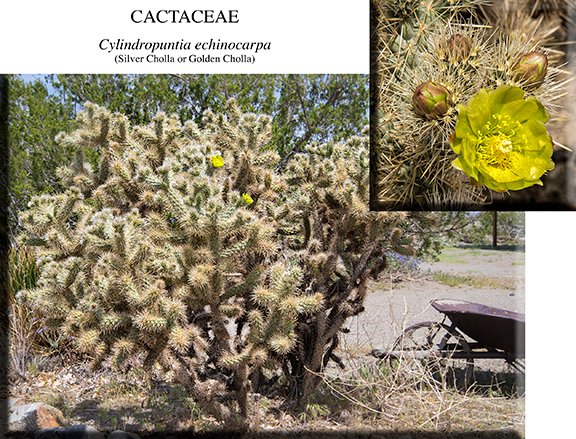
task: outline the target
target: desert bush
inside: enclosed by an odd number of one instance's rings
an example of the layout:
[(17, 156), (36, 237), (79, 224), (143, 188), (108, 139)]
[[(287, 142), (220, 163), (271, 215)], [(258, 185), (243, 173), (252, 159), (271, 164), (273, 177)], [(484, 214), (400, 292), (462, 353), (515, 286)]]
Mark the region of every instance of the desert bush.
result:
[(11, 373), (20, 376), (25, 376), (29, 364), (33, 357), (34, 346), (37, 339), (38, 323), (32, 312), (16, 300), (15, 293), (21, 290), (35, 287), (39, 274), (33, 253), (25, 248), (15, 249), (10, 250), (8, 261), (8, 298), (9, 309), (8, 313), (9, 325), (8, 341), (11, 348), (8, 351), (8, 366)]
[[(24, 230), (19, 240), (35, 248), (40, 275), (37, 287), (22, 291), (19, 298), (44, 317), (44, 324), (65, 334), (77, 350), (93, 358), (95, 368), (104, 362), (120, 367), (129, 363), (160, 372), (184, 385), (205, 412), (232, 426), (246, 426), (250, 391), (262, 391), (275, 383), (284, 383), (287, 397), (303, 405), (319, 381), (318, 374), (335, 355), (339, 332), (346, 319), (361, 312), (369, 278), (378, 276), (385, 266), (385, 251), (410, 252), (411, 241), (402, 230), (409, 218), (407, 213), (377, 213), (368, 211), (368, 138), (361, 136), (344, 143), (309, 146), (279, 169), (275, 146), (270, 144), (271, 126), (269, 116), (242, 113), (232, 101), (225, 114), (206, 113), (202, 129), (190, 121), (182, 125), (177, 119), (159, 113), (148, 126), (131, 126), (126, 117), (88, 103), (78, 118), (78, 130), (58, 137), (61, 145), (76, 149), (75, 163), (58, 171), (64, 192), (35, 197), (22, 215)], [(96, 166), (87, 163), (86, 152), (97, 149), (101, 159)]]
[(21, 290), (35, 287), (39, 276), (39, 272), (33, 252), (25, 248), (18, 249), (11, 249), (9, 256), (9, 298), (12, 302), (16, 293)]

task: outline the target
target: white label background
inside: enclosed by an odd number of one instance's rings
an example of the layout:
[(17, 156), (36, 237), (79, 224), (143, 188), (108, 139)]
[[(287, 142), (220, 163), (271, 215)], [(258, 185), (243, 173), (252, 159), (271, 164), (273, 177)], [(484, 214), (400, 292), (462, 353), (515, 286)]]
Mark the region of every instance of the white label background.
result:
[[(97, 2), (39, 1), (3, 2), (0, 18), (0, 72), (5, 73), (344, 73), (369, 73), (369, 0), (295, 0), (284, 2), (267, 0), (233, 1), (216, 0), (163, 2), (153, 1), (106, 1)], [(574, 363), (576, 316), (574, 307), (576, 262), (573, 255), (576, 244), (574, 213), (528, 212), (526, 216), (527, 230), (526, 275), (527, 349), (527, 388), (526, 409), (528, 438), (553, 437), (570, 430), (574, 410), (565, 402), (575, 394)], [(150, 41), (206, 41), (210, 39), (226, 41), (271, 41), (271, 50), (258, 55), (256, 64), (114, 64), (112, 56), (101, 51), (98, 46), (102, 38)], [(131, 22), (130, 13), (135, 9), (161, 9), (238, 9), (240, 24), (136, 24)]]
[[(286, 1), (252, 0), (237, 1), (223, 0), (164, 1), (105, 0), (100, 2), (36, 1), (4, 2), (0, 14), (0, 36), (2, 43), (0, 70), (4, 73), (248, 73), (369, 73), (369, 0), (296, 0)], [(241, 42), (260, 41), (271, 42), (271, 50), (258, 52), (255, 64), (225, 63), (154, 63), (115, 64), (112, 56), (99, 49), (99, 42), (105, 38), (113, 40), (121, 38), (127, 41), (187, 41), (196, 42), (214, 40)], [(133, 10), (161, 10), (238, 10), (239, 24), (135, 23), (130, 18)], [(175, 50), (171, 52), (175, 57), (188, 52)], [(122, 51), (135, 55), (135, 51)]]
[(526, 401), (526, 438), (567, 437), (573, 432), (574, 405), (573, 400), (576, 389), (574, 376), (575, 354), (574, 338), (576, 325), (575, 289), (576, 259), (573, 254), (576, 247), (576, 235), (574, 231), (576, 212), (526, 212), (526, 312), (527, 316), (526, 355), (527, 372), (526, 379), (527, 394)]

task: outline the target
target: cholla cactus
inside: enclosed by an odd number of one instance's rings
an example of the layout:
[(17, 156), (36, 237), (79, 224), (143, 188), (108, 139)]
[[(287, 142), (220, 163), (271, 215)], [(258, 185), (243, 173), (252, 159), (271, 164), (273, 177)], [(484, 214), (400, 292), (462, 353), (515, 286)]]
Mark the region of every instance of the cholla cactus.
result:
[(419, 52), (422, 46), (426, 46), (426, 39), (429, 34), (435, 32), (437, 25), (447, 19), (451, 19), (458, 16), (461, 11), (465, 11), (481, 0), (383, 0), (376, 3), (379, 21), (377, 25), (378, 29), (378, 37), (382, 39), (384, 44), (378, 55), (379, 66), (400, 77), (405, 69), (414, 67), (420, 61)]
[(338, 346), (338, 333), (347, 319), (363, 311), (363, 302), (366, 295), (369, 279), (377, 277), (385, 267), (384, 251), (392, 246), (399, 252), (406, 254), (414, 251), (413, 243), (404, 236), (400, 227), (409, 215), (401, 212), (380, 214), (369, 211), (369, 160), (367, 138), (359, 137), (351, 140), (346, 144), (311, 146), (288, 165), (286, 178), (292, 183), (293, 194), (288, 201), (289, 209), (296, 214), (296, 222), (292, 218), (291, 223), (299, 224), (300, 230), (291, 245), (304, 269), (303, 283), (307, 290), (320, 292), (324, 298), (320, 311), (311, 319), (300, 321), (299, 339), (295, 350), (289, 353), (287, 365), (293, 378), (293, 390), (301, 401), (307, 398), (318, 379), (315, 373), (320, 371), (330, 359), (340, 362), (334, 351)]
[[(407, 3), (425, 5), (434, 11), (434, 19), (420, 22), (418, 28), (417, 44), (410, 45), (410, 50), (398, 51), (395, 41), (405, 33), (398, 26), (400, 22), (406, 23), (410, 18), (401, 19), (393, 13), (389, 2), (382, 0), (379, 24), (376, 28), (377, 63), (375, 136), (377, 140), (373, 146), (373, 164), (374, 206), (397, 209), (408, 208), (443, 209), (474, 207), (490, 202), (495, 194), (462, 168), (454, 165), (457, 152), (453, 142), (459, 117), (463, 110), (478, 93), (491, 93), (501, 86), (519, 87), (526, 92), (526, 97), (535, 100), (549, 112), (552, 120), (559, 118), (567, 74), (561, 69), (557, 50), (546, 47), (553, 37), (534, 31), (512, 31), (497, 20), (494, 26), (483, 24), (481, 18), (477, 16), (477, 6), (483, 2), (463, 1), (453, 5), (437, 1)], [(508, 185), (503, 181), (497, 181), (488, 188), (504, 188), (508, 190), (527, 187), (522, 185)], [(530, 176), (531, 184), (540, 184), (540, 177), (552, 167), (544, 166), (541, 174)], [(543, 150), (541, 160), (549, 162), (552, 151), (548, 148)], [(512, 145), (512, 152), (523, 154), (521, 143)], [(494, 125), (495, 121), (484, 121)]]
[[(20, 296), (44, 315), (50, 325), (63, 331), (79, 350), (93, 357), (95, 366), (104, 361), (119, 366), (127, 362), (164, 369), (185, 385), (206, 411), (231, 425), (244, 422), (249, 411), (248, 396), (264, 375), (281, 369), (291, 374), (296, 397), (305, 398), (314, 385), (314, 376), (334, 354), (338, 333), (347, 318), (361, 311), (368, 277), (377, 275), (384, 267), (383, 252), (395, 244), (409, 248), (398, 226), (407, 215), (368, 212), (368, 152), (365, 138), (354, 139), (347, 144), (316, 146), (293, 158), (283, 175), (276, 171), (279, 158), (270, 145), (270, 118), (240, 112), (232, 102), (226, 115), (206, 114), (203, 129), (191, 123), (181, 124), (174, 118), (159, 114), (149, 126), (131, 126), (126, 118), (91, 104), (78, 116), (80, 129), (59, 139), (77, 149), (76, 163), (60, 171), (64, 193), (35, 197), (23, 217), (26, 228), (20, 239), (36, 247), (41, 276), (37, 288), (21, 292)], [(99, 163), (88, 164), (86, 151), (99, 151)]]
[(563, 52), (556, 47), (558, 42), (565, 40), (567, 36), (563, 24), (568, 19), (569, 6), (574, 4), (574, 0), (499, 0), (481, 6), (482, 16), (500, 33), (504, 35), (512, 35), (526, 39), (535, 44), (548, 47), (551, 57), (556, 61), (563, 56)]

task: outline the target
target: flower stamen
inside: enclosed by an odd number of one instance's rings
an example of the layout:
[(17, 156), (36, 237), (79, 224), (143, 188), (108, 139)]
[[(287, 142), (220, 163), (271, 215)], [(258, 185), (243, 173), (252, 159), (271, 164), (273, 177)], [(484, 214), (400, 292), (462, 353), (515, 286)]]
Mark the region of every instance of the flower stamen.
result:
[(513, 143), (510, 139), (503, 135), (498, 135), (496, 136), (488, 137), (480, 141), (478, 148), (478, 160), (480, 164), (498, 167), (504, 169), (509, 168), (511, 160), (509, 153), (513, 151)]
[(503, 169), (509, 169), (511, 165), (511, 158), (508, 154), (515, 150), (521, 150), (524, 143), (524, 136), (515, 136), (520, 124), (518, 121), (512, 121), (509, 116), (498, 114), (494, 114), (490, 120), (479, 130), (480, 136), (478, 144), (478, 163), (496, 167)]
[(508, 139), (504, 139), (506, 140), (502, 140), (498, 146), (500, 151), (503, 153), (508, 153), (512, 151), (513, 147), (512, 146), (512, 142)]

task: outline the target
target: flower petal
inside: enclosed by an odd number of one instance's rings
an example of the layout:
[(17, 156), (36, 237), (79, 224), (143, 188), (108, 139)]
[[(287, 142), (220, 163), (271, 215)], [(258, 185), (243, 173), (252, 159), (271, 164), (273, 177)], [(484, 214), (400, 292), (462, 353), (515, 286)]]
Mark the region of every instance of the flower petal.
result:
[(490, 95), (490, 103), (489, 103), (492, 114), (500, 112), (503, 106), (511, 102), (518, 100), (522, 100), (524, 96), (524, 92), (521, 88), (506, 85), (505, 86), (501, 86), (494, 90)]
[(461, 138), (471, 136), (476, 138), (475, 132), (469, 122), (466, 108), (462, 106), (458, 106), (459, 116), (456, 125), (455, 131), (456, 137)]
[(460, 157), (457, 157), (457, 158), (453, 160), (451, 164), (457, 169), (461, 170), (469, 176), (477, 180), (478, 180), (478, 170), (473, 166), (465, 161)]
[(490, 109), (490, 98), (487, 90), (481, 89), (476, 95), (471, 98), (468, 104), (466, 115), (470, 126), (473, 132), (477, 133), (481, 128), (485, 126), (491, 116)]
[(465, 138), (462, 142), (462, 152), (461, 156), (465, 162), (472, 166), (474, 166), (476, 162), (476, 152), (477, 143), (476, 139)]
[(528, 174), (526, 178), (535, 180), (540, 178), (545, 172), (554, 169), (555, 165), (551, 160), (539, 157), (535, 158), (531, 158), (527, 157), (526, 159), (531, 161), (531, 166), (529, 167)]
[(517, 100), (506, 104), (502, 107), (501, 114), (509, 116), (511, 119), (516, 120), (521, 123), (523, 123), (532, 118), (539, 112), (539, 107), (535, 102), (526, 100)]
[(501, 167), (497, 166), (487, 165), (483, 163), (479, 163), (478, 167), (479, 167), (481, 174), (485, 176), (494, 181), (501, 183), (506, 183), (518, 180), (522, 178), (522, 176), (518, 174), (517, 169), (513, 169), (506, 167)]
[(455, 135), (453, 135), (453, 137), (451, 141), (451, 146), (453, 150), (456, 154), (460, 154), (461, 152), (462, 138), (460, 138)]
[(548, 133), (544, 124), (538, 121), (532, 119), (527, 121), (523, 125), (523, 133), (526, 137), (526, 151), (543, 154), (551, 156), (553, 151), (553, 147), (552, 140)]
[(504, 183), (502, 183), (498, 182), (486, 175), (479, 173), (479, 177), (478, 182), (483, 185), (484, 185), (490, 189), (491, 189), (498, 192), (503, 192), (507, 190), (508, 190), (508, 186)]
[(538, 106), (539, 110), (537, 115), (534, 116), (535, 119), (539, 120), (544, 123), (548, 122), (549, 118), (550, 120), (550, 115), (543, 105), (535, 98), (533, 97), (529, 97), (526, 101), (535, 102)]

